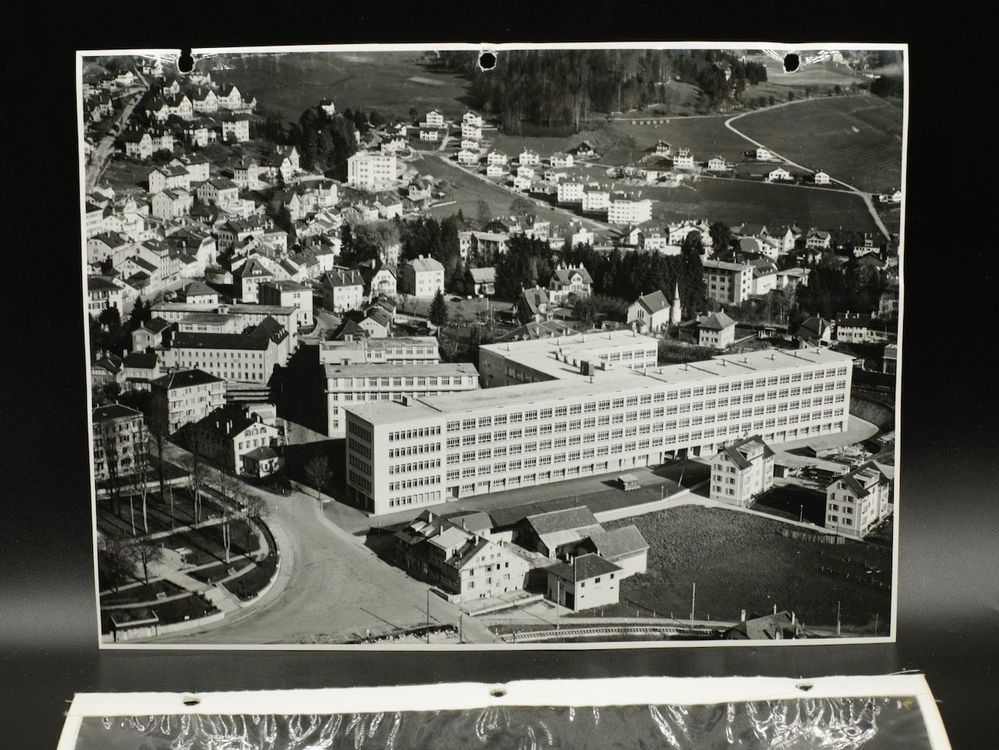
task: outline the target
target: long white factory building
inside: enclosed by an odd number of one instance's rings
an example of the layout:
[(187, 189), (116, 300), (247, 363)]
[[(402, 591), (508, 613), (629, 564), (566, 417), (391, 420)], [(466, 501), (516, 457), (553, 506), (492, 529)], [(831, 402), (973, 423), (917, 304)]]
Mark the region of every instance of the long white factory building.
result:
[(663, 463), (680, 455), (712, 455), (725, 443), (756, 433), (772, 444), (847, 430), (853, 358), (827, 349), (769, 350), (722, 356), (684, 365), (656, 366), (657, 339), (626, 331), (617, 331), (481, 346), (479, 368), (483, 389), (427, 398), (407, 398), (404, 402), (382, 401), (346, 407), (347, 489), (353, 503), (375, 515), (482, 494)]

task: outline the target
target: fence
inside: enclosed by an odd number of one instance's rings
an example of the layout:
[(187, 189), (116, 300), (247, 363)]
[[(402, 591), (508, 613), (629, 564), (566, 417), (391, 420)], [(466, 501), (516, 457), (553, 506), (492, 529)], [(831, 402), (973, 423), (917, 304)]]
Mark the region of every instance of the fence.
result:
[(781, 527), (780, 531), (781, 535), (795, 540), (816, 543), (838, 545), (845, 544), (848, 540), (844, 537), (833, 534), (820, 534)]

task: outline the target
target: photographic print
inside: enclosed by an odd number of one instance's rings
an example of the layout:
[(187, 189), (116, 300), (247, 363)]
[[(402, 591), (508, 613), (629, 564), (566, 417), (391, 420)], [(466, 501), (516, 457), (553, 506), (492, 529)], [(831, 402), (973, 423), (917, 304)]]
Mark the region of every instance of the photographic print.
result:
[(754, 750), (860, 750), (945, 750), (949, 745), (933, 700), (921, 674), (886, 677), (823, 678), (805, 683), (779, 678), (626, 679), (522, 682), (493, 686), (470, 683), (391, 688), (220, 693), (191, 696), (160, 694), (77, 695), (69, 713), (58, 750), (133, 750), (237, 748), (259, 750), (305, 750), (309, 748), (530, 748), (685, 747)]
[(106, 647), (417, 648), (556, 648), (885, 641), (895, 637), (900, 340), (907, 77), (904, 45), (644, 44), (626, 45), (390, 45), (197, 50), (185, 61), (173, 50), (78, 52), (82, 258), (90, 404), (96, 593), (101, 645)]

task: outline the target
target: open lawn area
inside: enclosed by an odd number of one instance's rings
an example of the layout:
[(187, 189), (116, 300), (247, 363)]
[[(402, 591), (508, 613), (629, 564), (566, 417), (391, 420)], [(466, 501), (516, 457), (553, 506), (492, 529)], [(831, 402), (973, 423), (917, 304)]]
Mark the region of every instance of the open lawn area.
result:
[[(456, 165), (436, 157), (425, 157), (411, 164), (419, 173), (431, 175), (447, 182), (443, 187), (448, 196), (443, 204), (432, 207), (429, 212), (438, 219), (455, 214), (461, 210), (466, 218), (473, 221), (479, 220), (479, 201), (486, 201), (492, 218), (511, 215), (511, 204), (520, 195), (469, 173)], [(535, 200), (524, 194), (525, 199), (534, 204), (532, 210), (538, 219), (551, 221), (553, 226), (565, 226), (574, 217), (569, 213), (555, 209), (545, 202)]]
[(214, 80), (236, 83), (245, 93), (255, 96), (262, 107), (279, 113), (290, 121), (297, 122), (302, 112), (325, 98), (332, 98), (338, 110), (361, 109), (409, 119), (409, 108), (416, 108), (422, 118), (429, 109), (440, 109), (446, 116), (459, 117), (467, 109), (463, 101), (469, 82), (455, 74), (441, 72), (420, 63), (421, 51), (384, 52), (354, 51), (349, 52), (313, 52), (233, 54), (210, 56), (202, 65), (212, 71)]
[(143, 162), (137, 159), (118, 156), (109, 160), (102, 179), (107, 182), (117, 191), (136, 191), (140, 188), (145, 191), (149, 172), (154, 166), (152, 162)]
[(691, 149), (695, 160), (705, 161), (716, 155), (721, 156), (730, 161), (741, 161), (743, 151), (751, 148), (751, 144), (724, 126), (726, 115), (698, 117), (673, 117), (650, 124), (639, 124), (623, 121), (614, 122), (612, 128), (625, 136), (633, 145), (622, 145), (602, 155), (601, 163), (620, 165), (634, 163), (651, 150), (660, 139), (670, 143), (676, 149), (685, 147)]
[(133, 621), (145, 619), (153, 614), (157, 616), (160, 625), (167, 625), (191, 619), (197, 619), (218, 612), (217, 608), (204, 597), (198, 593), (152, 606), (134, 609), (114, 610), (101, 610), (101, 627), (103, 634), (111, 631), (111, 618), (114, 617), (120, 621), (127, 618)]
[(877, 228), (862, 199), (853, 193), (729, 179), (702, 178), (694, 182), (686, 182), (677, 187), (647, 187), (642, 189), (642, 196), (658, 201), (653, 207), (653, 218), (662, 221), (675, 221), (685, 219), (706, 219), (712, 222), (722, 222), (731, 226), (745, 222), (773, 225), (792, 224), (829, 230), (840, 228), (876, 232)]
[[(869, 634), (877, 614), (880, 635), (886, 634), (890, 612), (891, 549), (854, 542), (838, 545), (799, 541), (781, 535), (782, 523), (736, 511), (692, 506), (684, 506), (606, 524), (607, 528), (635, 524), (649, 544), (648, 573), (627, 578), (621, 585), (621, 612), (634, 612), (636, 608), (666, 616), (689, 617), (692, 587), (696, 582), (696, 618), (737, 621), (743, 608), (751, 615), (771, 613), (774, 607), (795, 612), (807, 627), (835, 626), (838, 600), (840, 604), (844, 628)], [(873, 579), (887, 585), (880, 588), (869, 581)]]
[(811, 169), (819, 169), (862, 190), (872, 192), (887, 191), (901, 185), (902, 131), (902, 110), (900, 102), (869, 95), (817, 98), (787, 106), (751, 113), (733, 123), (734, 127), (785, 157)]
[[(164, 545), (175, 550), (186, 547), (189, 551), (185, 558), (188, 563), (194, 566), (217, 562), (224, 563), (225, 557), (223, 542), (223, 526), (218, 524), (172, 535), (163, 540)], [(250, 555), (260, 549), (260, 540), (255, 529), (248, 520), (238, 519), (230, 522), (231, 543), (230, 548), (230, 563), (237, 558)]]

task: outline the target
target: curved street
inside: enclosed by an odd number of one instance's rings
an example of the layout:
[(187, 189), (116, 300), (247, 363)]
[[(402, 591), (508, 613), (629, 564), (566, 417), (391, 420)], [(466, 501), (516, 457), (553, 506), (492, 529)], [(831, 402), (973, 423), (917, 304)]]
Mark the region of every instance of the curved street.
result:
[[(163, 638), (152, 639), (149, 643), (186, 645), (287, 644), (335, 644), (367, 635), (368, 630), (373, 635), (426, 624), (428, 586), (405, 575), (402, 571), (380, 560), (364, 543), (364, 539), (340, 529), (321, 512), (315, 495), (296, 491), (286, 496), (278, 496), (244, 484), (245, 492), (264, 498), (267, 509), (264, 518), (273, 532), (281, 555), (281, 569), (274, 587), (256, 604), (229, 614), (219, 623)], [(434, 594), (429, 595), (431, 622), (458, 625), (459, 610)], [(493, 642), (493, 637), (485, 627), (466, 617), (462, 627), (467, 640)], [(184, 466), (189, 454), (171, 444), (166, 456), (173, 462)]]

